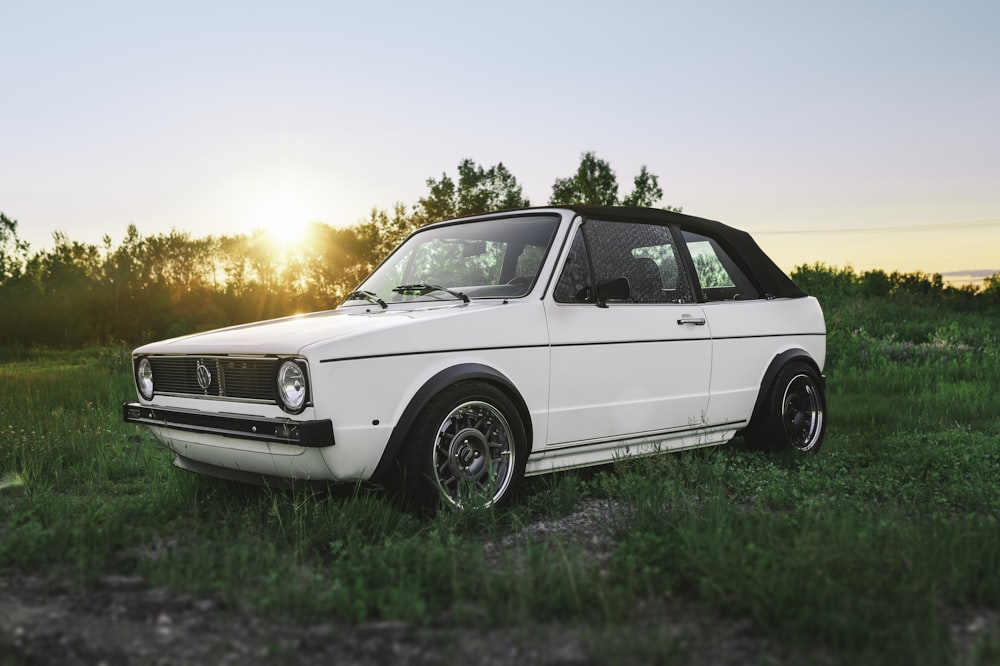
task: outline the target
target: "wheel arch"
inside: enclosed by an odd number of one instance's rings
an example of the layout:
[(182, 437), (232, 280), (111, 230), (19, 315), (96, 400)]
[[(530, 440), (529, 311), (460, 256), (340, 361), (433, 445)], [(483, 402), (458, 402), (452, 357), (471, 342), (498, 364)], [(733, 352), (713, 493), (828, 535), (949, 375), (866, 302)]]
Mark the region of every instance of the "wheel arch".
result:
[(764, 407), (771, 389), (780, 371), (791, 362), (805, 362), (813, 368), (819, 377), (825, 388), (825, 377), (814, 358), (805, 350), (800, 348), (786, 350), (774, 357), (763, 375), (749, 423), (753, 424), (759, 420), (761, 411)]
[(520, 392), (509, 378), (497, 369), (478, 363), (464, 363), (441, 370), (430, 378), (414, 393), (393, 429), (381, 458), (372, 475), (376, 479), (384, 475), (397, 457), (417, 418), (435, 396), (447, 387), (462, 381), (481, 380), (492, 384), (502, 391), (512, 403), (517, 410), (524, 426), (527, 447), (530, 454), (533, 437), (533, 428), (528, 408)]

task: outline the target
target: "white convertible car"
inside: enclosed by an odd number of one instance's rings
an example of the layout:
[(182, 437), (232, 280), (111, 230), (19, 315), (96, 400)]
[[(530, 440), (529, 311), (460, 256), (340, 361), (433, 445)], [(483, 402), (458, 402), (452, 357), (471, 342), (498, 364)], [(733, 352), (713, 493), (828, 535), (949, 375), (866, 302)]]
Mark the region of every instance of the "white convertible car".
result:
[(819, 303), (793, 284), (745, 233), (720, 223), (663, 210), (572, 206), (509, 211), (428, 225), (409, 236), (337, 309), (202, 333), (141, 346), (132, 354), (138, 401), (123, 405), (125, 421), (144, 425), (176, 454), (175, 464), (188, 471), (258, 483), (281, 484), (303, 480), (339, 482), (393, 478), (418, 505), (492, 505), (509, 501), (525, 476), (608, 462), (624, 457), (723, 444), (739, 433), (757, 447), (806, 451), (819, 449), (825, 432), (825, 323)]

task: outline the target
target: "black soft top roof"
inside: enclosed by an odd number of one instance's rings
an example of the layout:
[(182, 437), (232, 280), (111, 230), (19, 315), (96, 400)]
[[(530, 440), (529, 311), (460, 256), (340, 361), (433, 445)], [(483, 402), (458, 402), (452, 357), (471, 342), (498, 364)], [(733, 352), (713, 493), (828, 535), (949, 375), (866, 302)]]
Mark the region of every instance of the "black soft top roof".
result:
[(716, 221), (661, 209), (630, 207), (613, 207), (568, 205), (555, 207), (569, 209), (586, 218), (628, 221), (673, 225), (716, 239), (733, 255), (733, 259), (739, 263), (751, 274), (751, 278), (768, 294), (777, 297), (797, 298), (809, 295), (796, 285), (763, 251), (748, 233)]

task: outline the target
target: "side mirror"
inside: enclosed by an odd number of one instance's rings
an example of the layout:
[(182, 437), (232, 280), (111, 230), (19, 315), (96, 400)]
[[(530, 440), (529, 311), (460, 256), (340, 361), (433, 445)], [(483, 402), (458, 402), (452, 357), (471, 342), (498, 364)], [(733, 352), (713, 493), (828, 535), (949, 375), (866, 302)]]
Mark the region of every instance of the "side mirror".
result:
[(607, 307), (606, 301), (611, 300), (628, 300), (630, 297), (630, 285), (627, 277), (617, 277), (598, 282), (597, 288), (597, 303), (598, 307)]

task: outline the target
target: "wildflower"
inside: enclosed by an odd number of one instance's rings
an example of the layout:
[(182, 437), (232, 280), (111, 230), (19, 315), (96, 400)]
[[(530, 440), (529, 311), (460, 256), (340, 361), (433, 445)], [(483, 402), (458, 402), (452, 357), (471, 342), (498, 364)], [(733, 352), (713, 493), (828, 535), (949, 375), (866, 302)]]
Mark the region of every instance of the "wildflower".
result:
[(21, 486), (25, 485), (25, 481), (23, 475), (19, 473), (8, 473), (0, 478), (0, 490), (4, 490), (8, 488)]

